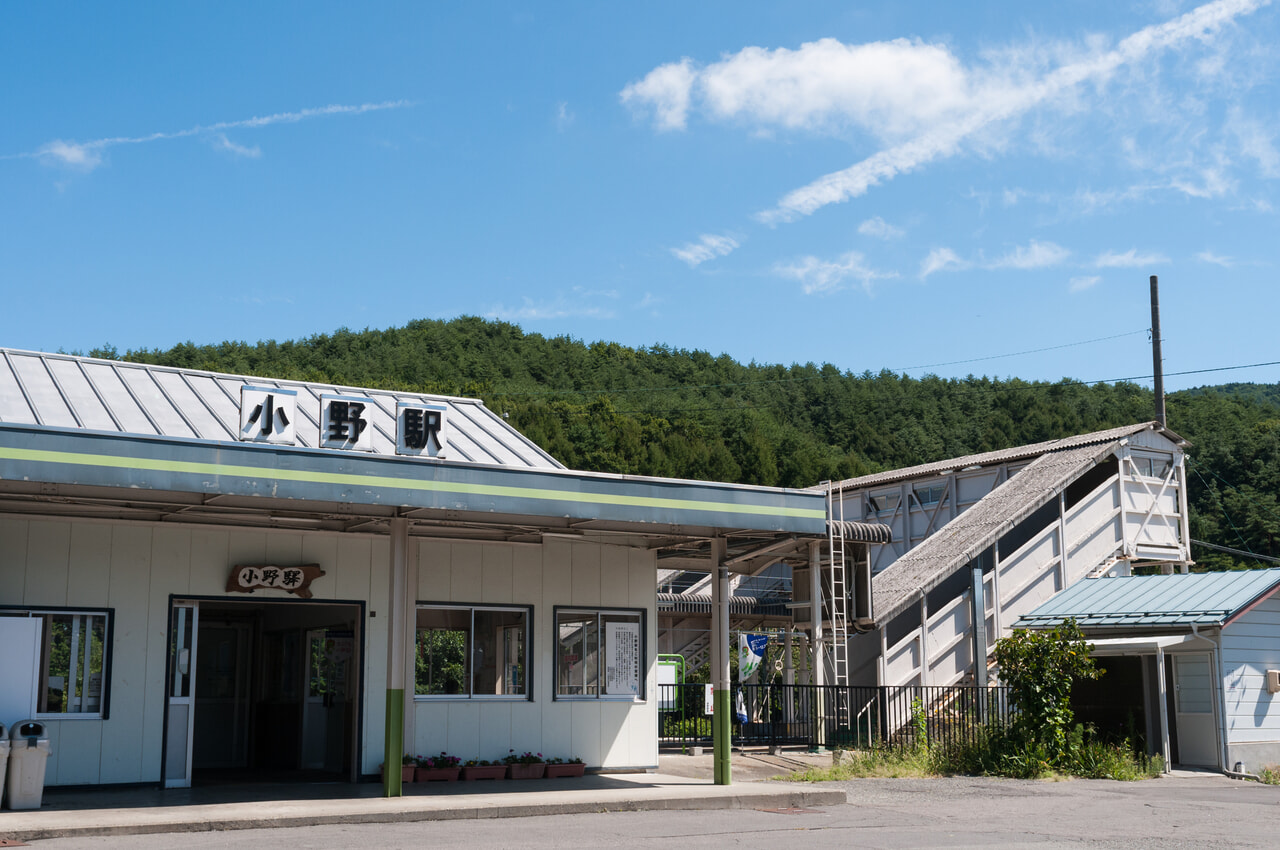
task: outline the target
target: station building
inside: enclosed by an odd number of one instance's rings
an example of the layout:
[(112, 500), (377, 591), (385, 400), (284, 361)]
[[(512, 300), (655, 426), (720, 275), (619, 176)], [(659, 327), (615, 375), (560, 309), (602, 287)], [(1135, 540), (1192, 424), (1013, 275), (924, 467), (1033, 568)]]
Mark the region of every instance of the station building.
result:
[(35, 717), (47, 722), (53, 742), (47, 785), (68, 786), (144, 783), (185, 786), (204, 777), (365, 779), (405, 753), (497, 760), (512, 750), (583, 759), (593, 769), (644, 769), (657, 767), (657, 575), (659, 560), (746, 569), (765, 559), (801, 555), (827, 536), (826, 505), (820, 492), (568, 471), (478, 401), (0, 349), (0, 659), (0, 724)]

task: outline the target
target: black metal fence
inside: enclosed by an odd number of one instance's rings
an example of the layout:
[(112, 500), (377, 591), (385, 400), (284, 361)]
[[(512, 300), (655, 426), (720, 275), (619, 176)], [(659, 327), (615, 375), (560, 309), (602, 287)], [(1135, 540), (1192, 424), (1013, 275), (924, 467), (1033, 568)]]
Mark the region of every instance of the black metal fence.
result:
[[(973, 742), (985, 726), (1005, 723), (1010, 715), (1007, 688), (964, 686), (942, 687), (905, 686), (895, 687), (853, 686), (772, 685), (733, 685), (734, 720), (732, 725), (734, 745), (804, 745), (810, 747), (869, 749), (888, 746), (905, 747), (920, 743), (923, 735), (929, 743), (946, 744)], [(659, 686), (659, 743), (663, 749), (684, 749), (711, 744), (711, 716), (706, 684), (664, 684)]]

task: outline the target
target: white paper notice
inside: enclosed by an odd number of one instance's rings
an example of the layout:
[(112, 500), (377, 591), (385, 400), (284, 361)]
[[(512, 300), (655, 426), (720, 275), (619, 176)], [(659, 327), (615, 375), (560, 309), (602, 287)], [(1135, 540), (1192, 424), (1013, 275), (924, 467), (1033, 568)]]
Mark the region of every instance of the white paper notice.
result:
[(605, 658), (605, 695), (638, 695), (640, 678), (640, 635), (638, 623), (616, 622), (606, 622)]

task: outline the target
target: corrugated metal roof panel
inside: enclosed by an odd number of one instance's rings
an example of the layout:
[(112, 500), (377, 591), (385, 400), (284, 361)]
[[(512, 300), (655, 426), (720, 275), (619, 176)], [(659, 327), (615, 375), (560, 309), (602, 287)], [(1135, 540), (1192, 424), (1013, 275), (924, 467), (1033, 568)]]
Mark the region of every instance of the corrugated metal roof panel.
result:
[(12, 368), (11, 359), (7, 356), (0, 356), (0, 421), (24, 424), (37, 424), (35, 413), (31, 408)]
[(476, 400), (233, 375), (0, 348), (0, 421), (6, 422), (215, 441), (237, 440), (240, 424), (241, 389), (245, 384), (296, 391), (298, 445), (314, 448), (319, 445), (320, 395), (331, 394), (365, 399), (373, 454), (395, 455), (396, 411), (398, 401), (444, 405), (451, 437), (447, 460), (537, 469), (564, 469), (557, 461)]
[(159, 433), (127, 387), (118, 371), (111, 364), (103, 362), (85, 361), (83, 364), (85, 373), (117, 424), (117, 431), (148, 435), (154, 435)]
[(69, 398), (75, 399), (75, 414), (81, 426), (88, 429), (109, 431), (117, 429), (116, 424), (90, 384), (79, 363), (73, 361), (51, 360), (48, 365), (56, 380)]
[(933, 476), (974, 466), (985, 466), (1041, 456), (1049, 452), (1091, 445), (1105, 444), (1148, 430), (1157, 431), (1176, 444), (1187, 445), (1186, 440), (1155, 422), (1148, 422), (995, 451), (976, 454), (861, 476), (839, 482), (836, 486), (843, 490), (861, 489), (921, 477)]
[(43, 361), (30, 358), (15, 358), (13, 362), (14, 370), (31, 408), (36, 411), (41, 425), (60, 427), (81, 427)]
[(1000, 536), (1054, 497), (1070, 483), (1093, 467), (1098, 459), (1111, 451), (1116, 441), (1105, 444), (1090, 444), (1044, 454), (1002, 485), (996, 488), (873, 578), (873, 611), (877, 621), (884, 622), (898, 614), (923, 591), (929, 591), (994, 543)]
[(1081, 627), (1221, 625), (1254, 601), (1280, 588), (1280, 568), (1248, 571), (1102, 578), (1079, 581), (1020, 619), (1016, 625), (1023, 628), (1055, 625), (1073, 617)]

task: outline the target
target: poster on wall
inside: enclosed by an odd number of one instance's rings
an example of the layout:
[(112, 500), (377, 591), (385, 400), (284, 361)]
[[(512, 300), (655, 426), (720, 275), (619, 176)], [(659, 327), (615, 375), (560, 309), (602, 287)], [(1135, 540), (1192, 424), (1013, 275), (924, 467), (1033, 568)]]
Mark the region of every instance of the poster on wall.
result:
[(639, 695), (640, 671), (640, 635), (638, 623), (618, 622), (607, 622), (605, 634), (606, 667), (605, 672), (605, 695)]

